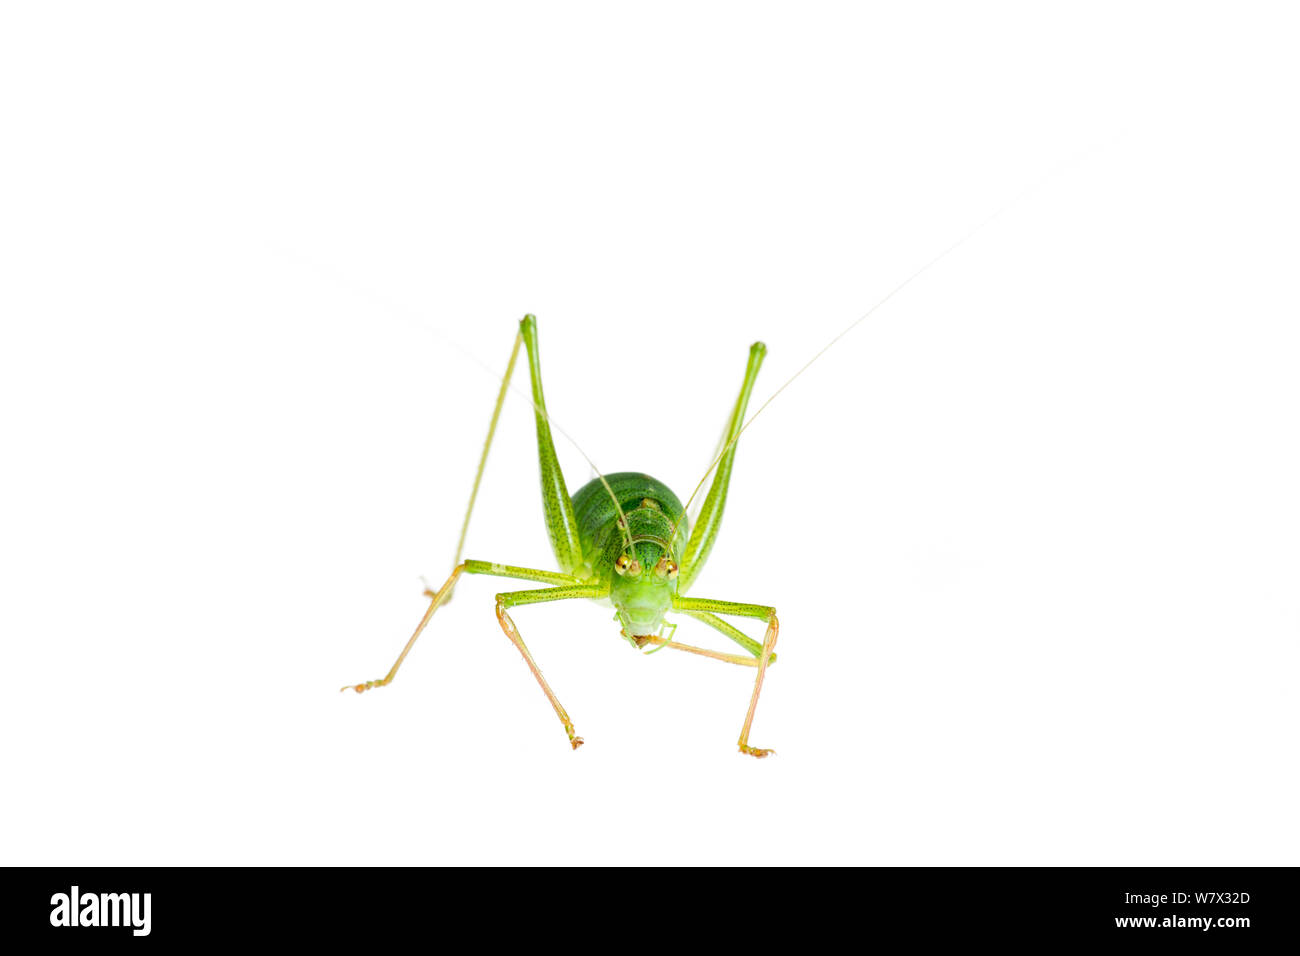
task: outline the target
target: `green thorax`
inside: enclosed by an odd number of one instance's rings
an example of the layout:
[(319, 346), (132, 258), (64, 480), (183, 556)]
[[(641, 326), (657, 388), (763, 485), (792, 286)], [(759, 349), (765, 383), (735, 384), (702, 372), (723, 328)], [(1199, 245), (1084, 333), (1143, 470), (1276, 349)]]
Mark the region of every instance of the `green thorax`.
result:
[[(626, 537), (618, 525), (619, 513), (608, 491), (612, 493), (627, 520), (635, 551), (634, 555), (644, 569), (653, 568), (665, 551), (670, 551), (673, 559), (679, 559), (689, 537), (689, 529), (680, 500), (665, 484), (646, 474), (634, 472), (621, 472), (605, 476), (608, 492), (600, 478), (592, 479), (572, 496), (581, 544), (583, 561), (593, 577), (606, 580), (616, 576), (612, 565), (626, 550)], [(673, 542), (668, 542), (675, 522), (677, 527)]]
[[(580, 537), (584, 569), (593, 578), (611, 582), (611, 596), (628, 638), (658, 632), (676, 590), (676, 575), (668, 577), (654, 573), (662, 558), (679, 561), (689, 538), (689, 529), (680, 500), (665, 484), (644, 473), (624, 472), (605, 476), (609, 491), (598, 477), (584, 485), (572, 497)], [(617, 574), (614, 563), (625, 553), (637, 561), (641, 570), (639, 575)], [(619, 526), (619, 513), (609, 492), (613, 492), (627, 522), (627, 533)], [(632, 542), (631, 553), (626, 546), (629, 534)]]

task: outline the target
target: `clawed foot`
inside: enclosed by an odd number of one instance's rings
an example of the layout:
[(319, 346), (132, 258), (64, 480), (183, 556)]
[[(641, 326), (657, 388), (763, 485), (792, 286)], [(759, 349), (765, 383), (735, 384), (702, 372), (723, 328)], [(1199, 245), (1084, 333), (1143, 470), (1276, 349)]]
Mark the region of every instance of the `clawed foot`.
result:
[(565, 720), (564, 727), (572, 748), (575, 751), (584, 744), (583, 738), (577, 736), (573, 725)]
[(359, 694), (376, 687), (383, 686), (388, 682), (384, 680), (372, 680), (361, 684), (353, 685), (347, 685), (339, 689), (341, 693), (350, 689), (353, 690)]
[(739, 747), (740, 752), (761, 759), (775, 754), (775, 750), (767, 749), (755, 748), (742, 743)]

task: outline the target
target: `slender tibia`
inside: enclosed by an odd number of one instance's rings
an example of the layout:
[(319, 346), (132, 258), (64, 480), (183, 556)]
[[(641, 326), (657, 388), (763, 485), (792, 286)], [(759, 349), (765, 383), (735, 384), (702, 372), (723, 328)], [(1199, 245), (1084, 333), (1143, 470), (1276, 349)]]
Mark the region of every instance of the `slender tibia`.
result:
[(436, 592), (426, 588), (424, 594), (431, 599), (431, 604), (391, 669), (383, 679), (370, 681), (360, 684), (344, 686), (341, 691), (351, 689), (359, 693), (388, 684), (392, 681), (407, 655), (437, 609), (447, 602), (456, 582), (462, 573), (476, 574), (521, 579), (560, 585), (572, 585), (577, 583), (577, 579), (570, 575), (476, 560), (467, 560), (457, 565), (447, 580)]
[(650, 635), (641, 639), (648, 643), (679, 650), (742, 666), (758, 667), (758, 658), (726, 654), (678, 642), (655, 635)]
[[(762, 645), (758, 642), (753, 640), (729, 623), (708, 612), (698, 611), (686, 611), (688, 615), (714, 628), (745, 649), (752, 655), (753, 660), (746, 662), (757, 667), (757, 658), (762, 654)], [(777, 660), (777, 655), (772, 654), (768, 664), (774, 664)]]
[(762, 759), (776, 751), (751, 747), (748, 743), (749, 734), (767, 667), (777, 640), (779, 629), (779, 623), (774, 611), (770, 618), (763, 646), (763, 652), (758, 664), (758, 671), (751, 700), (738, 743), (740, 751)]
[(758, 671), (750, 703), (738, 743), (740, 752), (760, 758), (770, 755), (775, 751), (750, 746), (748, 740), (753, 719), (768, 664), (771, 660), (779, 631), (779, 623), (774, 607), (701, 598), (674, 596), (672, 606), (676, 610), (693, 615), (697, 612), (720, 613), (759, 619), (767, 623), (766, 635), (757, 660)]
[(389, 684), (394, 678), (402, 663), (438, 608), (447, 598), (459, 577), (471, 562), (463, 562), (457, 566), (438, 591), (434, 592), (426, 589), (425, 594), (431, 598), (431, 603), (415, 630), (386, 676), (382, 679), (341, 687), (341, 691), (352, 689), (358, 693)]
[[(739, 436), (743, 427), (744, 415), (760, 367), (766, 352), (766, 346), (757, 341), (751, 348), (743, 384), (728, 425), (722, 454), (710, 467), (717, 466), (714, 481), (696, 518), (692, 520), (694, 527), (679, 563), (678, 589), (681, 594), (687, 592), (702, 569), (718, 535), (726, 503)], [(687, 504), (694, 499), (705, 479), (701, 479)]]
[[(516, 336), (506, 371), (503, 377), (476, 473), (455, 554), (454, 564), (460, 564), (471, 518), (501, 412), (515, 367), (520, 347), (523, 341), (523, 333), (519, 332)], [(449, 602), (451, 598), (450, 594), (444, 599), (444, 603)]]
[(570, 585), (545, 589), (502, 593), (497, 595), (496, 615), (502, 629), (520, 652), (547, 697), (564, 728), (573, 749), (579, 748), (585, 742), (576, 733), (571, 719), (543, 676), (506, 608), (520, 605), (577, 598), (597, 598), (607, 596), (609, 587), (598, 585)]
[(584, 744), (583, 738), (577, 735), (571, 719), (543, 676), (540, 670), (521, 637), (516, 626), (499, 599), (496, 606), (496, 615), (502, 629), (518, 649), (550, 702), (557, 716), (562, 723), (571, 745), (574, 751)]

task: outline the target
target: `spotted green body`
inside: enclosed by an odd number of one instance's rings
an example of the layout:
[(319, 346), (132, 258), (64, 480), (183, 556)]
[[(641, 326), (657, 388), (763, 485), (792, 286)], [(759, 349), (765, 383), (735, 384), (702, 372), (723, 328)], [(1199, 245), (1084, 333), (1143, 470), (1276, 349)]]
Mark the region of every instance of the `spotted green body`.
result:
[[(678, 575), (658, 575), (653, 571), (664, 557), (673, 560), (684, 552), (689, 539), (689, 528), (680, 499), (664, 484), (651, 476), (634, 472), (622, 472), (591, 480), (573, 495), (585, 576), (611, 583), (610, 601), (617, 608), (624, 636), (636, 643), (636, 638), (659, 633), (678, 589)], [(629, 554), (644, 571), (635, 577), (618, 573), (615, 568), (619, 556)]]

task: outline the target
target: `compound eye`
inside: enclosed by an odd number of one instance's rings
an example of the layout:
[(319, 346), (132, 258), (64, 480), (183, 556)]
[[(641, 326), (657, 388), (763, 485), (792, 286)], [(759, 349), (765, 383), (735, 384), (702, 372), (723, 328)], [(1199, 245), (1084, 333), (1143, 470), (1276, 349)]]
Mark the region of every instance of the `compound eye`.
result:
[(675, 578), (677, 573), (677, 564), (665, 556), (659, 560), (654, 569), (656, 575), (662, 577)]
[(633, 561), (626, 555), (620, 555), (616, 561), (614, 566), (617, 573), (623, 575), (627, 573)]

